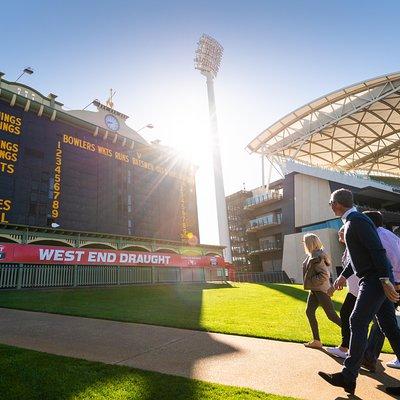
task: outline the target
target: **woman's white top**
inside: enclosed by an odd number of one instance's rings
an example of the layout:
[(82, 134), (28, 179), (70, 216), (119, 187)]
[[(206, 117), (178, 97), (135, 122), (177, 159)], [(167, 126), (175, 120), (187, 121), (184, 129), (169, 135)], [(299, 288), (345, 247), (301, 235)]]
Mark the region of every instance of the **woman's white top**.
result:
[[(350, 276), (347, 280), (347, 285), (349, 292), (350, 293), (356, 297), (358, 296), (360, 278), (357, 277), (355, 273), (354, 274)], [(352, 262), (350, 258), (347, 250), (344, 252), (346, 252), (345, 257), (346, 255), (345, 265)]]

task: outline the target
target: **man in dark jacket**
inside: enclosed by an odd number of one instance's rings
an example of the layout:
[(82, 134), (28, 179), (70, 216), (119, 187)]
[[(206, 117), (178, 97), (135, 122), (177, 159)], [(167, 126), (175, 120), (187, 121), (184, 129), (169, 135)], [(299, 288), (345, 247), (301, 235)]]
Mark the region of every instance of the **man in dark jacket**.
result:
[[(360, 278), (360, 288), (355, 307), (350, 318), (351, 336), (349, 354), (344, 363), (344, 367), (341, 373), (330, 374), (319, 372), (320, 376), (332, 385), (342, 387), (349, 393), (354, 394), (358, 374), (367, 342), (367, 337), (369, 324), (375, 315), (382, 329), (389, 341), (396, 356), (400, 357), (400, 330), (397, 324), (394, 302), (399, 301), (399, 295), (396, 291), (391, 280), (390, 267), (386, 254), (373, 223), (366, 215), (359, 213), (353, 205), (353, 196), (350, 190), (340, 189), (332, 193), (329, 204), (336, 215), (342, 218), (344, 225), (344, 237), (351, 261), (334, 283), (334, 288), (340, 290), (345, 285), (346, 279), (354, 273)], [(387, 391), (393, 394), (398, 388), (387, 388)]]

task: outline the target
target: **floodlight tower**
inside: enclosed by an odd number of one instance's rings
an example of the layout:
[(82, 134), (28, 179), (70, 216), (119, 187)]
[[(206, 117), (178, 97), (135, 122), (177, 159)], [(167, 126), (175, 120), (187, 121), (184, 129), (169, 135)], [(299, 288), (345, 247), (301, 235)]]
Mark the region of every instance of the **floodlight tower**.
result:
[(223, 48), (215, 39), (210, 36), (203, 34), (200, 38), (196, 52), (195, 64), (195, 68), (199, 70), (206, 78), (210, 119), (210, 126), (212, 142), (213, 157), (214, 177), (216, 200), (219, 235), (219, 244), (225, 246), (224, 255), (226, 260), (232, 263), (232, 258), (226, 206), (222, 168), (219, 141), (214, 89), (214, 79), (218, 72), (223, 52)]

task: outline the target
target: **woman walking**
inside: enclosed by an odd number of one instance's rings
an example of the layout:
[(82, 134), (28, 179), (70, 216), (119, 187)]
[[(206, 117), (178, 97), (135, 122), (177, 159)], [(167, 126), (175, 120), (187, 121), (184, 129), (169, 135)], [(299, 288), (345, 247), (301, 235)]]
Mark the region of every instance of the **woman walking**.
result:
[[(359, 278), (354, 274), (347, 279), (348, 292), (341, 308), (340, 312), (340, 316), (342, 323), (341, 329), (342, 339), (340, 346), (336, 347), (329, 347), (326, 349), (328, 353), (332, 354), (333, 356), (345, 359), (347, 357), (350, 339), (350, 316), (353, 310), (358, 295), (359, 285)], [(350, 259), (346, 248), (342, 257), (342, 266), (344, 270), (350, 262)], [(340, 243), (345, 244), (344, 239), (344, 225), (338, 232), (338, 238)], [(333, 286), (329, 293), (332, 296), (334, 289)]]
[(314, 234), (310, 233), (303, 236), (303, 240), (305, 252), (308, 256), (303, 263), (303, 277), (305, 290), (310, 290), (307, 301), (306, 315), (309, 321), (313, 336), (313, 340), (305, 344), (306, 347), (321, 349), (322, 345), (319, 334), (318, 323), (316, 317), (316, 310), (321, 305), (329, 320), (341, 327), (341, 320), (335, 311), (331, 299), (327, 293), (331, 289), (330, 276), (330, 269), (331, 263), (328, 256), (323, 250), (323, 245), (318, 236)]

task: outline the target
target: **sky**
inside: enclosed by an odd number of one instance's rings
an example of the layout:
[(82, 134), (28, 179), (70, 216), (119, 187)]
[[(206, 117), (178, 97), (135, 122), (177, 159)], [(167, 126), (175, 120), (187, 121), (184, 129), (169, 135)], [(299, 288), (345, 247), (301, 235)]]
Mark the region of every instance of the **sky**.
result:
[(117, 91), (114, 100), (116, 109), (130, 116), (127, 124), (136, 130), (151, 122), (155, 128), (142, 130), (141, 134), (148, 140), (160, 139), (162, 144), (182, 150), (199, 167), (197, 175), (197, 192), (201, 243), (218, 244), (212, 163), (210, 147), (207, 97), (205, 79), (194, 67), (193, 59), (197, 41), (203, 32), (217, 39), (225, 47), (220, 71), (215, 81), (215, 87), (225, 191), (227, 196), (245, 187), (249, 190), (261, 185), (261, 161), (259, 156), (247, 154), (245, 146), (262, 131), (287, 114), (316, 98), (343, 87), (373, 77), (400, 70), (400, 58), (398, 50), (398, 18), (400, 7), (399, 1), (333, 1), (199, 1), (90, 1), (24, 1), (1, 3), (1, 45), (0, 68), (7, 80), (15, 80), (23, 68), (30, 65), (35, 71), (34, 75), (24, 77), (21, 81), (45, 94), (55, 93), (67, 109), (82, 109), (96, 98), (106, 101), (110, 87)]

